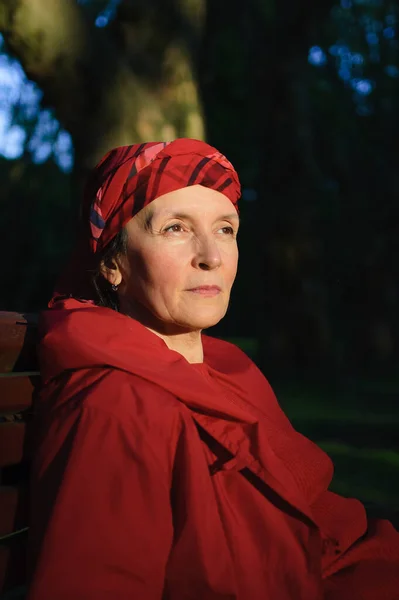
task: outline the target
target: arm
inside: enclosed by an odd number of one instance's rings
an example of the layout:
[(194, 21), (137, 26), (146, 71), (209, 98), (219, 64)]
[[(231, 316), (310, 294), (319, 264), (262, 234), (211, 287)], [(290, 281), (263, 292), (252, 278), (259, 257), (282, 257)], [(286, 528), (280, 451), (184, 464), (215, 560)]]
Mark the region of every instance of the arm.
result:
[[(166, 457), (168, 452), (159, 436), (152, 434), (146, 418), (124, 418), (100, 408), (90, 405), (67, 412), (58, 410), (58, 417), (52, 419), (37, 457), (34, 469), (31, 554), (35, 554), (36, 563), (28, 600), (110, 600), (133, 598), (144, 600), (159, 600), (162, 596), (165, 568), (172, 541), (172, 518), (169, 500), (169, 468)], [(135, 398), (131, 395), (130, 402), (134, 404)]]

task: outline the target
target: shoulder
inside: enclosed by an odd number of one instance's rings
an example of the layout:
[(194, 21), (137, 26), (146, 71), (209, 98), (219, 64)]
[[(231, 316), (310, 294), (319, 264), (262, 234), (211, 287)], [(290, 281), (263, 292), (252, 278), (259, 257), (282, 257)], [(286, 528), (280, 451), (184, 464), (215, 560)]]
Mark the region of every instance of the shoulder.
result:
[(180, 406), (174, 395), (161, 387), (132, 373), (109, 367), (82, 369), (71, 373), (67, 373), (44, 386), (41, 391), (38, 406), (40, 413), (49, 415), (47, 417), (71, 413), (80, 413), (86, 410), (97, 413), (104, 418), (117, 418), (124, 425), (131, 428), (141, 427), (150, 430), (170, 428), (179, 418)]
[(83, 445), (91, 444), (90, 440), (101, 439), (106, 451), (112, 453), (119, 449), (125, 448), (126, 453), (132, 455), (139, 447), (141, 452), (150, 452), (161, 463), (171, 469), (178, 441), (182, 434), (184, 422), (179, 404), (173, 395), (159, 387), (132, 374), (111, 368), (96, 369), (92, 368), (73, 373), (46, 385), (41, 391), (35, 419), (35, 455), (37, 455), (37, 464), (47, 461), (65, 445), (76, 445), (78, 437)]
[(103, 375), (97, 385), (96, 389), (87, 394), (87, 404), (100, 409), (110, 411), (116, 415), (120, 414), (133, 413), (142, 415), (154, 411), (158, 414), (162, 411), (171, 409), (178, 406), (175, 396), (170, 392), (159, 385), (143, 378), (133, 373), (113, 368), (105, 369)]

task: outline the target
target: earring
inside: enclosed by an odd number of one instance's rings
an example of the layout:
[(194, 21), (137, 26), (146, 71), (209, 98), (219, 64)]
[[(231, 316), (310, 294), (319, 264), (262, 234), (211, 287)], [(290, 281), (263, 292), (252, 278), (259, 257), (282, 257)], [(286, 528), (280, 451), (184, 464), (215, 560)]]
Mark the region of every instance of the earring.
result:
[(112, 284), (111, 287), (112, 291), (116, 292), (118, 289), (118, 285)]

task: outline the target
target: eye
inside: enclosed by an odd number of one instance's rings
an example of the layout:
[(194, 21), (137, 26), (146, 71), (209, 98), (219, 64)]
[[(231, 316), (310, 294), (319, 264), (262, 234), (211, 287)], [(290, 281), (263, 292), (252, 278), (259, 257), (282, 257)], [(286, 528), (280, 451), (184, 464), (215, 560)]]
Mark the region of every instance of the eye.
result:
[(164, 232), (167, 232), (178, 233), (184, 230), (181, 224), (177, 223), (174, 224), (170, 225), (164, 229)]
[(230, 226), (224, 226), (226, 227), (222, 227), (219, 231), (221, 231), (225, 234), (230, 235), (234, 235), (235, 233), (234, 228)]

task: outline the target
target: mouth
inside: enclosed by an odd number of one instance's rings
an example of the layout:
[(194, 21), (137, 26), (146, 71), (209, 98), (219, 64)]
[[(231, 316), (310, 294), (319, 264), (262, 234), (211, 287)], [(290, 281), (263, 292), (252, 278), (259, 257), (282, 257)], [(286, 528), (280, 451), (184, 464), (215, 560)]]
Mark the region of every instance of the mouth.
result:
[(197, 286), (199, 287), (189, 289), (188, 291), (205, 297), (213, 297), (221, 293), (221, 289), (219, 286), (211, 285), (205, 285), (203, 286)]

